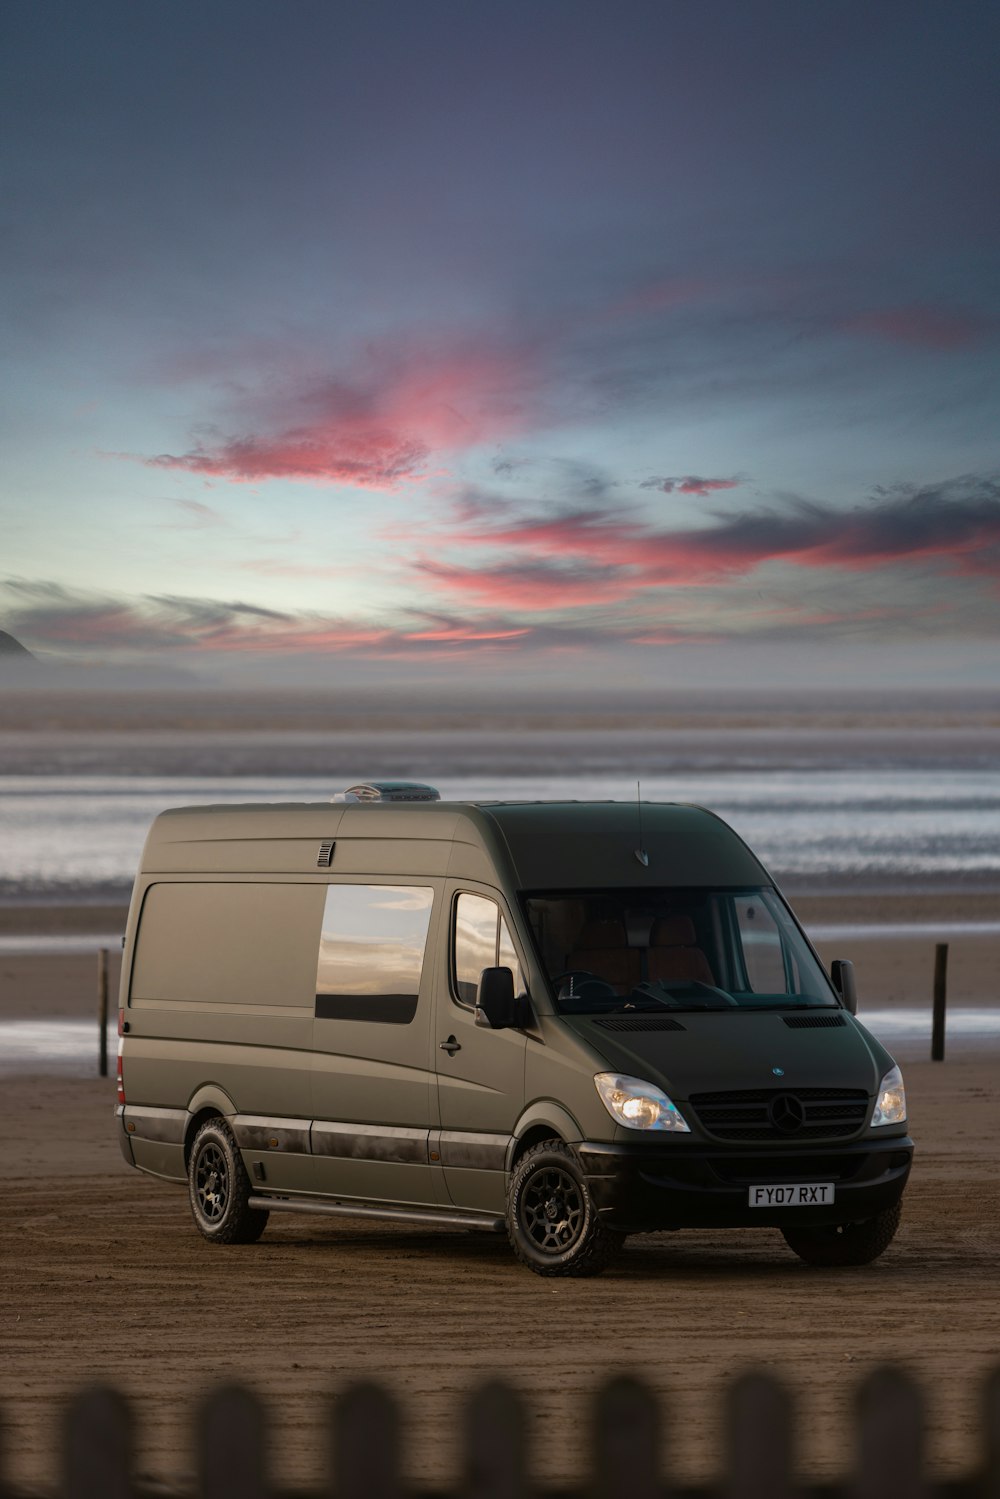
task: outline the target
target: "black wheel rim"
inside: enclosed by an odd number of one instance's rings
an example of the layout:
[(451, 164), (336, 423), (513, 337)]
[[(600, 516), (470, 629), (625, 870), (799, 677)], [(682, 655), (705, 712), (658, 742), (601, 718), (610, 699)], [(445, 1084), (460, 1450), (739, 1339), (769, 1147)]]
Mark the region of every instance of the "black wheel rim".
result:
[(522, 1228), (534, 1246), (544, 1254), (561, 1254), (571, 1248), (580, 1238), (585, 1220), (585, 1203), (581, 1187), (569, 1173), (557, 1167), (545, 1167), (534, 1172), (526, 1182), (520, 1198), (519, 1215)]
[(207, 1223), (216, 1224), (223, 1219), (229, 1199), (229, 1170), (225, 1154), (216, 1144), (209, 1142), (200, 1150), (195, 1167), (195, 1196), (200, 1213)]

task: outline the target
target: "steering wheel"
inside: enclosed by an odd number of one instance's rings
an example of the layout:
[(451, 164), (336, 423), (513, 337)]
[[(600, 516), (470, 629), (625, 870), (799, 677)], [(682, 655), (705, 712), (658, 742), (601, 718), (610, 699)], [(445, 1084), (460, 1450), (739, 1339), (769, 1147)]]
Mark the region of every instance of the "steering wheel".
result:
[(575, 980), (605, 982), (597, 977), (593, 972), (585, 970), (568, 970), (558, 975), (554, 976), (551, 982), (558, 992), (564, 981), (569, 980), (572, 985)]

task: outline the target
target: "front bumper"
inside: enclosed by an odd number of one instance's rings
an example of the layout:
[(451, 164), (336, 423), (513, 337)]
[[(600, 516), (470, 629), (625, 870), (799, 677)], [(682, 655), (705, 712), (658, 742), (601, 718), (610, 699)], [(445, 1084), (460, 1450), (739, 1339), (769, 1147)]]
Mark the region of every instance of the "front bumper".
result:
[[(741, 1151), (691, 1142), (639, 1141), (626, 1144), (583, 1141), (574, 1146), (587, 1178), (588, 1187), (604, 1223), (623, 1232), (706, 1227), (771, 1227), (808, 1226), (863, 1221), (894, 1205), (902, 1194), (912, 1162), (913, 1142), (907, 1135), (884, 1139), (866, 1139), (822, 1151), (814, 1148)], [(749, 1187), (754, 1185), (833, 1182), (836, 1200), (829, 1206), (750, 1208)]]

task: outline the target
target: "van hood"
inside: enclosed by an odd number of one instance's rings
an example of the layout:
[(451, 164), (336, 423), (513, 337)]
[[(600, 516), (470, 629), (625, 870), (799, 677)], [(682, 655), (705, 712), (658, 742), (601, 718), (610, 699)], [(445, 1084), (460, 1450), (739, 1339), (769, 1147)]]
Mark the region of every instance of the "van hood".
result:
[[(607, 1060), (609, 1070), (657, 1084), (677, 1103), (702, 1092), (773, 1087), (793, 1089), (800, 1087), (864, 1088), (871, 1096), (894, 1060), (852, 1015), (843, 1010), (779, 1011), (728, 1010), (707, 1012), (680, 1012), (670, 1015), (670, 1029), (661, 1015), (563, 1016), (566, 1024)], [(808, 1015), (815, 1023), (801, 1026)]]

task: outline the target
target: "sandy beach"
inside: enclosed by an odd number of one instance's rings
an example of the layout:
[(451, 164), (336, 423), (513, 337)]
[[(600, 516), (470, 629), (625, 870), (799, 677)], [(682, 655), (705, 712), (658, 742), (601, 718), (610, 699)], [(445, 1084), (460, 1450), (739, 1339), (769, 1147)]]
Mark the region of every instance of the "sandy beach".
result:
[[(141, 1473), (182, 1493), (193, 1487), (187, 1436), (196, 1394), (224, 1377), (248, 1380), (272, 1410), (275, 1478), (285, 1484), (317, 1484), (325, 1462), (324, 1408), (328, 1395), (360, 1377), (382, 1380), (402, 1398), (408, 1420), (407, 1471), (421, 1485), (453, 1483), (460, 1466), (454, 1414), (469, 1387), (494, 1374), (513, 1380), (530, 1402), (534, 1468), (543, 1481), (579, 1484), (587, 1466), (587, 1397), (610, 1372), (627, 1371), (650, 1380), (668, 1409), (672, 1470), (684, 1481), (704, 1480), (719, 1470), (720, 1394), (733, 1371), (760, 1365), (790, 1381), (806, 1426), (799, 1460), (803, 1474), (832, 1479), (850, 1466), (852, 1394), (858, 1378), (884, 1361), (902, 1362), (926, 1383), (930, 1410), (929, 1462), (939, 1476), (959, 1476), (978, 1456), (978, 1383), (1000, 1350), (996, 1089), (1000, 1053), (965, 1048), (941, 1064), (906, 1062), (912, 1132), (919, 1146), (900, 1232), (890, 1250), (871, 1267), (839, 1273), (807, 1269), (773, 1230), (634, 1237), (614, 1271), (594, 1282), (548, 1282), (519, 1269), (502, 1238), (276, 1215), (259, 1246), (231, 1249), (205, 1245), (194, 1232), (183, 1191), (128, 1170), (119, 1154), (112, 1127), (113, 1083), (84, 1075), (7, 1075), (2, 1079), (7, 1137), (7, 1223), (17, 1227), (0, 1245), (5, 1288), (0, 1389), (11, 1480), (32, 1493), (52, 1489), (60, 1402), (86, 1380), (109, 1380), (127, 1393), (139, 1417), (138, 1463)], [(877, 901), (830, 898), (797, 903), (807, 926), (842, 928), (860, 920), (924, 922), (917, 937), (820, 942), (822, 956), (854, 956), (865, 1002), (929, 1005), (935, 923), (996, 919), (996, 899), (886, 896)], [(94, 1016), (96, 963), (93, 953), (0, 954), (0, 1019)], [(972, 934), (950, 941), (953, 1002), (996, 1007), (1000, 935)], [(117, 908), (7, 909), (0, 913), (0, 933), (119, 932), (124, 912)]]

